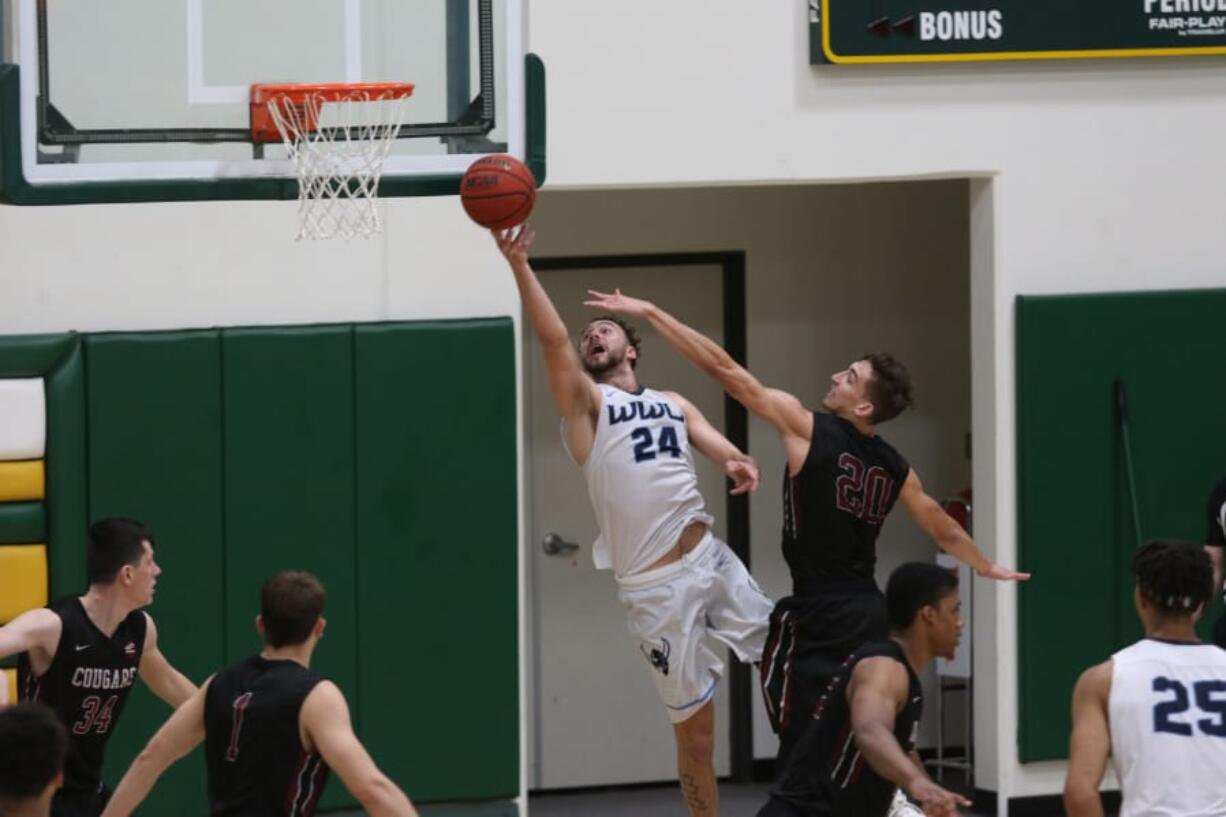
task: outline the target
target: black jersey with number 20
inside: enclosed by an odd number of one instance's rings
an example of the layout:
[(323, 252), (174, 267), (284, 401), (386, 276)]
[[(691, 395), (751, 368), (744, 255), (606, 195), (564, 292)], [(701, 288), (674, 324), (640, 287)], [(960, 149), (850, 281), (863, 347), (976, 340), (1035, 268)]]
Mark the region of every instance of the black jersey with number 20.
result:
[(146, 637), (147, 619), (143, 611), (134, 611), (124, 619), (110, 637), (100, 631), (87, 614), (78, 596), (70, 596), (55, 600), (47, 606), (61, 619), (62, 627), (57, 650), (47, 671), (36, 677), (25, 653), (20, 657), (18, 669), (23, 698), (41, 702), (53, 709), (70, 734), (65, 771), (64, 795), (91, 794), (99, 790), (105, 748), (137, 677)]
[(793, 578), (795, 595), (810, 595), (825, 583), (862, 581), (872, 586), (876, 559), (875, 543), (883, 522), (896, 501), (911, 467), (904, 458), (879, 436), (865, 436), (849, 421), (827, 414), (814, 412), (810, 448), (800, 471), (794, 477), (785, 471), (783, 552)]
[(266, 659), (257, 655), (223, 669), (213, 678), (206, 693), (204, 719), (210, 814), (217, 817), (308, 817), (313, 814), (329, 773), (319, 754), (306, 751), (301, 742), (299, 714), (305, 698), (323, 678), (294, 661)]

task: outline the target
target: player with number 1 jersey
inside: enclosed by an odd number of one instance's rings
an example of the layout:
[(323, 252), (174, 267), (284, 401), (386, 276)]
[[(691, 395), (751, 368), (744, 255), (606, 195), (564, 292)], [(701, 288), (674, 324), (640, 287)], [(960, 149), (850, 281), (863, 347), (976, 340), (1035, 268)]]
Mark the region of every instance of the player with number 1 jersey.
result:
[(223, 669), (209, 680), (159, 729), (122, 778), (102, 817), (128, 817), (143, 802), (165, 770), (204, 740), (206, 744), (209, 812), (212, 817), (312, 817), (330, 771), (335, 772), (366, 813), (391, 817), (417, 817), (417, 811), (404, 793), (379, 770), (353, 731), (348, 704), (337, 686), (309, 669), (315, 649), (325, 630), (326, 590), (316, 577), (303, 571), (282, 571), (266, 580), (261, 590), (260, 612), (255, 621), (264, 643), (261, 653)]

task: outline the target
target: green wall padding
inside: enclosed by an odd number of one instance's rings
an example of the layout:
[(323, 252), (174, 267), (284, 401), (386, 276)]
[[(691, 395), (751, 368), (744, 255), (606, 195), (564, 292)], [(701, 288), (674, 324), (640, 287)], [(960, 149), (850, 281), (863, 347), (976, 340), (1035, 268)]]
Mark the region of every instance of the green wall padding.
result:
[[(1133, 606), (1129, 564), (1135, 541), (1120, 428), (1116, 417), (1113, 381), (1123, 380), (1129, 400), (1129, 423), (1142, 532), (1146, 539), (1167, 536), (1203, 542), (1205, 503), (1211, 487), (1226, 474), (1226, 437), (1220, 429), (1226, 390), (1222, 359), (1226, 290), (1018, 298), (1017, 311), (1018, 476), (1019, 550), (1021, 568), (1035, 575), (1019, 589), (1020, 756), (1023, 762), (1067, 757), (1072, 687), (1081, 672), (1142, 635)], [(1202, 638), (1219, 612), (1217, 604), (1202, 621)]]
[(75, 349), (79, 339), (75, 333), (32, 335), (0, 337), (0, 378), (18, 378), (41, 377), (53, 368)]
[[(514, 338), (510, 319), (359, 328), (356, 333), (358, 432), (358, 545), (360, 697), (363, 703), (361, 730), (379, 763), (418, 801), (447, 799), (464, 790), (470, 799), (515, 796), (519, 787), (518, 610), (516, 572), (516, 426)], [(406, 752), (403, 747), (419, 737), (429, 742), (429, 752)], [(376, 712), (401, 712), (404, 718), (382, 718)]]
[(20, 544), (45, 543), (47, 530), (45, 507), (42, 501), (32, 501), (30, 502), (18, 502), (0, 503), (0, 544)]
[[(226, 487), (225, 502), (227, 585), (231, 602), (227, 611), (228, 660), (233, 661), (259, 650), (261, 641), (252, 624), (264, 578), (286, 568), (309, 570), (327, 586), (327, 629), (315, 655), (312, 668), (336, 682), (347, 695), (351, 709), (360, 713), (363, 707), (358, 680), (355, 563), (354, 403), (352, 330), (349, 326), (229, 330), (223, 334)], [(342, 786), (329, 786), (320, 805), (325, 807), (354, 803)]]
[[(90, 519), (124, 515), (148, 523), (155, 536), (155, 558), (163, 571), (149, 613), (159, 629), (159, 648), (173, 665), (198, 685), (225, 662), (222, 622), (226, 609), (222, 550), (222, 442), (220, 344), (217, 330), (193, 332), (98, 335), (87, 338), (88, 383)], [(105, 777), (115, 784), (133, 758), (170, 713), (167, 705), (138, 683), (109, 745)], [(204, 814), (203, 804), (196, 811), (182, 807), (187, 803), (203, 803), (205, 790), (203, 754), (200, 749), (165, 773), (142, 812)]]
[[(314, 667), (337, 682), (349, 698), (357, 731), (383, 769), (433, 814), (515, 815), (519, 782), (517, 482), (514, 336), (510, 319), (490, 320), (65, 336), (62, 354), (45, 356), (48, 400), (48, 516), (53, 594), (76, 593), (85, 589), (84, 541), (89, 519), (119, 513), (148, 521), (157, 537), (157, 557), (165, 572), (152, 608), (164, 654), (194, 681), (260, 648), (253, 624), (261, 581), (274, 571), (294, 567), (315, 571), (328, 586), (327, 628)], [(106, 777), (113, 783), (168, 712), (164, 706), (138, 686), (109, 750)], [(141, 814), (203, 816), (202, 762), (188, 758), (168, 773)], [(0, 360), (16, 360), (26, 338), (0, 338)], [(332, 808), (353, 802), (335, 780), (324, 803)]]
[(47, 406), (46, 455), (46, 505), (48, 514), (49, 568), (52, 597), (82, 592), (86, 589), (85, 547), (89, 520), (86, 441), (86, 366), (81, 342), (75, 342), (55, 368), (44, 374)]

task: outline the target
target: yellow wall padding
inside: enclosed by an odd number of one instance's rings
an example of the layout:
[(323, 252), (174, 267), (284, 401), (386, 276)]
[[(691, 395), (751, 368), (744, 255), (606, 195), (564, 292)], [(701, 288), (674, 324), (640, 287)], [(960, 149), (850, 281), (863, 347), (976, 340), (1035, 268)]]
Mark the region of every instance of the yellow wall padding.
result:
[(7, 502), (40, 500), (45, 497), (45, 473), (43, 460), (29, 460), (25, 461), (0, 462), (0, 502)]
[(46, 546), (40, 544), (0, 546), (0, 624), (6, 623), (27, 610), (43, 606), (47, 603), (48, 581)]
[(3, 670), (8, 680), (8, 698), (10, 703), (16, 703), (18, 699), (17, 670), (13, 668), (7, 668)]

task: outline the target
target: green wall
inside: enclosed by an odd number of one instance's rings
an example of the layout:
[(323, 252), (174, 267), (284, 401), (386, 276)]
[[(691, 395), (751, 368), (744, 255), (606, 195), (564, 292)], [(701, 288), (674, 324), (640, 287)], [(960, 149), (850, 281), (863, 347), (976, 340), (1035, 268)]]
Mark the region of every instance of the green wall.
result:
[[(1129, 427), (1143, 537), (1177, 537), (1203, 542), (1207, 493), (1226, 473), (1226, 431), (1221, 423), (1226, 399), (1226, 334), (1226, 290), (1188, 291), (1018, 298), (1017, 307), (1018, 497), (1020, 563), (1035, 575), (1019, 591), (1020, 758), (1025, 762), (1067, 757), (1072, 687), (1081, 671), (1142, 635), (1133, 606), (1129, 561), (1136, 543), (1120, 424), (1115, 415), (1114, 381), (1124, 382), (1129, 404)], [(1219, 601), (1201, 623), (1203, 637), (1220, 611)]]
[[(359, 734), (380, 765), (419, 803), (487, 800), (500, 815), (519, 791), (516, 386), (512, 321), (484, 320), (0, 338), (0, 370), (48, 376), (48, 514), (54, 593), (84, 590), (83, 533), (87, 519), (120, 514), (145, 520), (156, 533), (156, 558), (164, 570), (152, 608), (164, 654), (195, 681), (260, 648), (253, 624), (261, 580), (280, 568), (314, 571), (328, 585), (327, 630), (314, 665), (346, 691)], [(109, 746), (106, 778), (113, 783), (169, 711), (140, 685)], [(203, 763), (198, 752), (167, 773), (142, 814), (204, 815)], [(353, 802), (334, 779), (323, 806), (349, 806)]]

